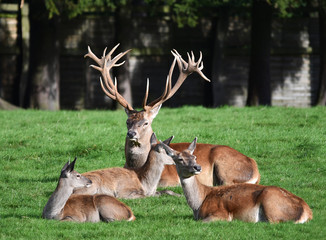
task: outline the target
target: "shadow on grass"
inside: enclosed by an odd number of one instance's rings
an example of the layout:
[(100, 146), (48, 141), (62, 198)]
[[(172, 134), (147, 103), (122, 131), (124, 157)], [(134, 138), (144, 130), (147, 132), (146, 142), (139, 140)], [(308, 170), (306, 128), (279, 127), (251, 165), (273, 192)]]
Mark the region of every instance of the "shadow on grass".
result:
[(43, 219), (41, 215), (32, 214), (32, 215), (15, 214), (3, 214), (5, 215), (1, 215), (0, 219), (7, 219), (11, 218), (22, 219)]
[(17, 181), (20, 183), (49, 183), (56, 182), (58, 181), (58, 177), (46, 177), (42, 178), (38, 177), (37, 179), (29, 177), (20, 177)]

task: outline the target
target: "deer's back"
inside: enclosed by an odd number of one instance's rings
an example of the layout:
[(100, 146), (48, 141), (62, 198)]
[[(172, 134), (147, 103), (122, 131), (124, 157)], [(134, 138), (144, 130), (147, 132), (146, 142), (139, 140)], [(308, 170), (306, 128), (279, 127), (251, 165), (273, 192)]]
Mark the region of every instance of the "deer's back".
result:
[[(86, 192), (79, 191), (82, 193), (89, 194), (87, 193), (96, 194), (108, 194), (106, 195), (122, 198), (129, 198), (130, 192), (138, 191), (142, 191), (142, 186), (134, 170), (123, 168), (108, 168), (106, 169), (102, 169), (94, 171), (83, 173), (82, 175), (90, 179), (92, 183), (91, 187), (87, 189), (82, 189), (88, 191)], [(75, 192), (78, 193), (78, 191)]]

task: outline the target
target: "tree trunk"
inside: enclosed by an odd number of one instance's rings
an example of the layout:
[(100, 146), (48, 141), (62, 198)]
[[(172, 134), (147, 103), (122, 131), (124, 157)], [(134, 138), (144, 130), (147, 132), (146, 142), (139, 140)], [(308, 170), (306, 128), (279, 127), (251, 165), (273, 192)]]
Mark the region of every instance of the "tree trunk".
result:
[(17, 43), (17, 49), (19, 49), (19, 53), (17, 57), (16, 68), (16, 75), (14, 80), (13, 89), (13, 94), (12, 92), (13, 98), (12, 103), (18, 106), (20, 102), (20, 82), (22, 73), (23, 59), (23, 54), (24, 54), (23, 50), (23, 46), (22, 27), (22, 10), (20, 7), (20, 2), (16, 4), (18, 4), (17, 23), (17, 40), (16, 45)]
[(28, 90), (29, 93), (27, 97), (28, 99), (29, 107), (47, 110), (59, 110), (59, 82), (60, 78), (59, 67), (59, 41), (57, 35), (59, 20), (56, 16), (51, 19), (48, 19), (48, 14), (43, 1), (30, 1), (30, 59), (30, 68)]
[(322, 1), (319, 1), (319, 14), (320, 38), (320, 68), (319, 81), (317, 93), (316, 98), (313, 102), (312, 104), (315, 105), (320, 105), (325, 106), (326, 104), (326, 11), (325, 7), (322, 3)]
[(21, 29), (20, 31), (21, 37), (21, 41), (19, 46), (21, 58), (20, 67), (21, 68), (20, 73), (19, 98), (19, 106), (22, 107), (24, 106), (24, 102), (26, 94), (26, 87), (28, 83), (29, 61), (29, 40), (30, 26), (28, 16), (29, 12), (28, 5), (24, 4), (21, 8), (21, 21), (20, 25)]
[(272, 8), (266, 1), (258, 0), (254, 0), (252, 10), (252, 17), (251, 44), (251, 49), (250, 66), (249, 73), (247, 106), (260, 105), (271, 105), (271, 97), (270, 74), (270, 60), (271, 38), (271, 28), (272, 12)]
[[(132, 7), (127, 5), (118, 8), (115, 15), (116, 43), (120, 43), (119, 50), (116, 50), (121, 52), (132, 48)], [(131, 78), (128, 58), (129, 54), (125, 56), (126, 62), (121, 66), (114, 69), (115, 76), (117, 77), (117, 81), (118, 89), (119, 93), (125, 98), (128, 103), (132, 106)], [(116, 108), (122, 108), (118, 103)]]
[(225, 81), (223, 81), (223, 76), (222, 72), (224, 61), (224, 53), (223, 51), (226, 37), (229, 25), (229, 19), (228, 21), (229, 12), (229, 8), (222, 8), (219, 13), (219, 17), (213, 20), (214, 22), (214, 28), (215, 32), (213, 37), (214, 37), (213, 59), (212, 74), (213, 96), (213, 106), (216, 107), (227, 105), (229, 97), (226, 91), (225, 86)]

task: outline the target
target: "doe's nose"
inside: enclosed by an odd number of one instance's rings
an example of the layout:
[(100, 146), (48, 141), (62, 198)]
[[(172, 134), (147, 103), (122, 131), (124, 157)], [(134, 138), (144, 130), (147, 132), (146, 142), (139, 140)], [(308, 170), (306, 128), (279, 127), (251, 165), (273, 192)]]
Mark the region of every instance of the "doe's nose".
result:
[(201, 166), (199, 165), (195, 165), (194, 168), (196, 171), (200, 172), (201, 170)]

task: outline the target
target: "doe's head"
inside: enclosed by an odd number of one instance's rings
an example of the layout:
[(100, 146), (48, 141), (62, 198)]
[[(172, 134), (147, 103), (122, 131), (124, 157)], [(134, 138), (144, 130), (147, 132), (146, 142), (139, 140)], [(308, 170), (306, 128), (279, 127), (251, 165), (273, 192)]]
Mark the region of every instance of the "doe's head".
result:
[(197, 175), (202, 171), (201, 166), (197, 164), (196, 160), (196, 156), (192, 155), (196, 147), (197, 137), (190, 143), (190, 144), (187, 149), (186, 149), (181, 152), (176, 151), (169, 147), (169, 146), (165, 145), (164, 148), (167, 154), (168, 155), (172, 158), (176, 165), (177, 171), (180, 178), (188, 178), (192, 176)]
[(75, 190), (80, 188), (89, 187), (91, 186), (92, 182), (91, 180), (81, 175), (81, 174), (74, 170), (75, 162), (76, 164), (77, 157), (75, 157), (74, 161), (70, 163), (70, 161), (67, 162), (64, 166), (61, 171), (60, 180), (62, 181), (66, 181), (67, 184)]
[(165, 146), (168, 146), (171, 142), (173, 140), (174, 136), (172, 136), (162, 142), (158, 142), (157, 138), (155, 134), (156, 133), (152, 133), (150, 141), (151, 146), (150, 155), (155, 156), (155, 159), (165, 165), (175, 165), (174, 161), (173, 160), (167, 153), (165, 150)]

